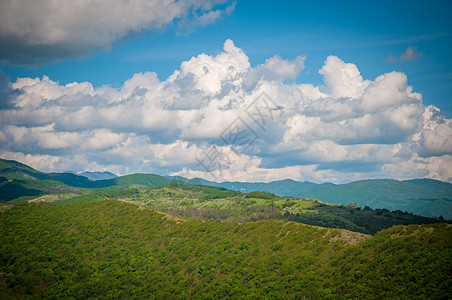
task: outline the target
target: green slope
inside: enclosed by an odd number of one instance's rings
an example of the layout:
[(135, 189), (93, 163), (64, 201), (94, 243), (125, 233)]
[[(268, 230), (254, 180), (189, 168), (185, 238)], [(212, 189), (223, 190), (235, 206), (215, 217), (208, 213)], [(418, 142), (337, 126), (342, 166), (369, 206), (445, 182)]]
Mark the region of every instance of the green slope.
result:
[(358, 181), (350, 183), (337, 185), (329, 183), (317, 184), (310, 182), (300, 182), (288, 179), (266, 183), (228, 182), (218, 183), (196, 178), (198, 179), (185, 180), (189, 183), (193, 183), (223, 187), (237, 191), (244, 190), (248, 192), (255, 191), (263, 191), (273, 193), (279, 196), (317, 198), (323, 202), (346, 205), (350, 203), (356, 203), (360, 206), (368, 206), (375, 208), (406, 211), (420, 215), (431, 217), (437, 217), (442, 216), (448, 219), (452, 219), (452, 184), (430, 179), (418, 179), (401, 181), (388, 179), (375, 179)]
[(41, 172), (21, 163), (15, 161), (0, 159), (0, 201), (21, 201), (35, 198), (41, 196), (51, 194), (64, 194), (63, 198), (67, 198), (64, 195), (70, 193), (81, 194), (89, 192), (84, 189), (101, 189), (115, 186), (134, 185), (142, 185), (150, 187), (154, 187), (168, 184), (172, 181), (164, 177), (152, 174), (135, 174), (104, 180), (92, 181), (85, 177), (76, 175), (71, 173), (47, 173)]
[(350, 247), (339, 253), (334, 254), (330, 261), (331, 271), (330, 276), (342, 279), (335, 282), (328, 290), (339, 295), (354, 299), (392, 299), (396, 298), (411, 299), (449, 299), (452, 291), (452, 266), (450, 262), (452, 255), (452, 225), (436, 224), (434, 225), (422, 225), (398, 226), (379, 232), (372, 238)]
[(0, 201), (5, 202), (14, 200), (23, 197), (37, 197), (46, 194), (41, 189), (37, 189), (31, 188), (27, 182), (23, 180), (9, 180), (4, 177), (0, 177)]
[(140, 298), (163, 299), (270, 299), (304, 299), (342, 299), (346, 298), (365, 299), (399, 298), (410, 299), (446, 299), (452, 292), (450, 256), (451, 258), (452, 233), (450, 225), (399, 226), (382, 232), (373, 237), (342, 230), (315, 227), (284, 221), (251, 222), (246, 224), (185, 221), (144, 208), (116, 201), (103, 201), (68, 205), (0, 205), (0, 294), (5, 298), (85, 298), (121, 299)]
[(408, 211), (424, 216), (437, 217), (441, 215), (448, 219), (452, 219), (452, 184), (429, 179), (424, 179), (401, 181), (385, 179), (387, 180), (367, 180), (354, 182), (346, 184), (322, 188), (304, 193), (305, 197), (314, 197), (328, 203), (336, 203), (345, 205), (349, 203), (355, 203), (360, 206), (369, 206), (373, 208), (384, 208), (394, 210)]
[(132, 185), (136, 184), (151, 187), (162, 186), (171, 183), (171, 180), (162, 176), (157, 175), (153, 174), (132, 174), (130, 175), (122, 176), (106, 180), (100, 180), (95, 182), (100, 186), (105, 185), (105, 186), (116, 185)]
[(92, 181), (85, 177), (70, 173), (43, 173), (21, 163), (15, 161), (0, 159), (0, 176), (8, 179), (9, 180), (49, 180), (58, 181), (67, 185), (75, 187), (90, 188), (102, 188), (117, 185), (127, 185), (138, 184), (153, 187), (168, 184), (172, 181), (171, 180), (162, 176), (151, 174), (134, 174), (103, 180)]
[(0, 175), (10, 180), (17, 179), (39, 179), (39, 176), (45, 176), (44, 173), (38, 171), (28, 166), (17, 161), (11, 160), (0, 159)]
[(94, 187), (93, 184), (94, 182), (83, 176), (79, 176), (71, 173), (46, 173), (38, 171), (28, 166), (18, 162), (17, 161), (0, 159), (0, 176), (7, 178), (9, 180), (49, 180), (58, 181), (66, 185), (77, 187), (83, 187), (87, 188)]
[(270, 193), (254, 191), (246, 194), (217, 187), (210, 187), (197, 185), (179, 184), (174, 184), (150, 188), (139, 186), (128, 188), (112, 188), (55, 202), (61, 204), (96, 202), (108, 199), (116, 199), (166, 212), (184, 218), (195, 218), (208, 221), (223, 222), (244, 222), (274, 219), (289, 220), (301, 223), (332, 228), (339, 228), (363, 233), (374, 234), (378, 231), (388, 228), (394, 225), (427, 224), (439, 222), (438, 219), (423, 217), (399, 211), (375, 210), (369, 208), (349, 207), (323, 204), (318, 201), (310, 199), (304, 199), (282, 198)]

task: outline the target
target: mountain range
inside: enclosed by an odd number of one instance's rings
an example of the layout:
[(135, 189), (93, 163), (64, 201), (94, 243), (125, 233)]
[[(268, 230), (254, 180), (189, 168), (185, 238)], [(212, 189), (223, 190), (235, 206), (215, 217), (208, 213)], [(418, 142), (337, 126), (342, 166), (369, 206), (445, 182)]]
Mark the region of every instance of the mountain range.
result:
[(293, 197), (316, 198), (326, 203), (330, 203), (346, 205), (350, 203), (355, 203), (359, 206), (368, 206), (372, 208), (384, 208), (392, 210), (397, 210), (406, 211), (425, 216), (432, 217), (438, 217), (441, 215), (446, 218), (452, 218), (452, 184), (431, 179), (419, 179), (405, 180), (401, 181), (392, 179), (371, 179), (342, 184), (325, 183), (319, 184), (311, 182), (301, 182), (289, 179), (274, 181), (268, 183), (258, 182), (223, 182), (219, 183), (198, 178), (192, 179), (186, 179), (182, 177), (169, 177), (175, 180), (180, 180), (192, 184), (196, 184), (221, 187), (232, 190), (245, 192), (258, 191), (270, 192), (282, 197)]
[(153, 174), (134, 174), (93, 181), (86, 177), (70, 173), (46, 173), (38, 171), (26, 165), (16, 161), (0, 159), (0, 201), (13, 201), (17, 202), (42, 196), (52, 193), (67, 194), (67, 197), (88, 192), (84, 189), (95, 189), (121, 186), (140, 185), (150, 187), (155, 187), (175, 183), (184, 183), (220, 187), (241, 192), (262, 191), (271, 193), (283, 197), (291, 197), (316, 198), (323, 202), (346, 205), (352, 203), (362, 207), (368, 206), (374, 208), (405, 211), (428, 217), (437, 217), (441, 216), (447, 219), (452, 219), (452, 184), (430, 179), (417, 179), (400, 181), (391, 179), (372, 179), (353, 182), (344, 184), (301, 182), (288, 179), (266, 183), (260, 182), (223, 182), (219, 183), (198, 178), (190, 179), (174, 176), (161, 176)]

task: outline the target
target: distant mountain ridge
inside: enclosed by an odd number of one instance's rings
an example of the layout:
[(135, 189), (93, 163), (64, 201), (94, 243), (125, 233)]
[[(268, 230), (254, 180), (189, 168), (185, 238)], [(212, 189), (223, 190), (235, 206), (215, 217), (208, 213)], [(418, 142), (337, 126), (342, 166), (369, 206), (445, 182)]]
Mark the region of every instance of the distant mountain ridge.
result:
[(332, 183), (325, 183), (319, 184), (307, 181), (303, 182), (296, 181), (291, 179), (287, 179), (269, 182), (270, 183), (260, 182), (222, 182), (220, 183), (199, 178), (188, 179), (181, 177), (169, 176), (167, 177), (174, 180), (178, 178), (180, 180), (190, 184), (196, 184), (222, 187), (233, 190), (246, 192), (257, 191), (263, 191), (273, 193), (282, 197), (286, 196), (291, 197), (301, 197), (304, 193), (318, 189), (320, 187), (325, 187), (336, 186)]
[[(86, 177), (70, 173), (43, 173), (16, 161), (0, 159), (0, 201), (10, 201), (22, 197), (38, 197), (56, 189), (73, 191), (75, 187), (81, 189), (104, 188), (126, 185), (139, 185), (154, 187), (181, 182), (192, 184), (221, 187), (232, 190), (245, 192), (258, 191), (268, 192), (283, 197), (291, 197), (316, 198), (326, 203), (332, 203), (346, 205), (353, 202), (362, 207), (381, 208), (405, 211), (428, 217), (437, 217), (442, 216), (447, 219), (452, 219), (452, 184), (430, 179), (418, 179), (401, 181), (390, 179), (371, 179), (342, 184), (303, 182), (287, 179), (267, 183), (259, 182), (225, 182), (219, 183), (198, 178), (191, 179), (175, 176), (161, 176), (153, 174), (134, 174), (93, 181)], [(42, 180), (43, 184), (38, 184), (37, 180)]]
[(368, 206), (372, 208), (384, 208), (392, 210), (397, 210), (406, 211), (429, 217), (437, 217), (442, 216), (448, 219), (452, 219), (452, 184), (431, 179), (419, 179), (405, 180), (401, 181), (392, 179), (371, 179), (342, 184), (325, 183), (319, 184), (311, 182), (301, 182), (289, 179), (275, 181), (267, 183), (259, 182), (223, 182), (219, 183), (198, 178), (188, 179), (181, 177), (175, 177), (167, 176), (175, 180), (179, 180), (191, 184), (198, 184), (212, 186), (222, 187), (233, 190), (246, 192), (257, 191), (263, 191), (275, 194), (282, 197), (293, 197), (316, 198), (326, 203), (330, 203), (346, 205), (350, 203), (355, 203), (359, 206)]
[(114, 178), (118, 177), (118, 176), (110, 172), (80, 172), (82, 173), (78, 173), (77, 175), (86, 177), (91, 180), (94, 181), (101, 180), (105, 180)]

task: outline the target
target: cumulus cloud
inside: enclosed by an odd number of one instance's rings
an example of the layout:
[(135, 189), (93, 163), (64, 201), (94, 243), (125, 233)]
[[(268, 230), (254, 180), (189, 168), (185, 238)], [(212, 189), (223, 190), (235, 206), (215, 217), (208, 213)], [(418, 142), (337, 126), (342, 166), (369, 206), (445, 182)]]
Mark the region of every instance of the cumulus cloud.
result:
[(184, 0), (180, 1), (138, 0), (128, 1), (124, 0), (64, 1), (40, 0), (33, 1), (21, 0), (5, 0), (0, 2), (0, 61), (12, 64), (38, 64), (50, 62), (55, 59), (79, 57), (95, 51), (108, 49), (112, 42), (146, 30), (161, 30), (177, 21), (181, 28), (203, 26), (213, 23), (223, 16), (231, 13), (235, 4), (224, 0)]
[(413, 60), (415, 60), (421, 57), (425, 56), (425, 54), (417, 51), (418, 47), (416, 46), (409, 46), (404, 53), (399, 56), (401, 57), (398, 57), (392, 54), (388, 56), (387, 60), (389, 63), (402, 62), (407, 62)]
[(17, 94), (11, 86), (10, 82), (8, 77), (4, 75), (4, 74), (0, 69), (0, 110), (2, 109), (11, 108), (12, 106), (10, 102)]
[(439, 109), (431, 105), (425, 108), (424, 117), (424, 128), (418, 137), (420, 149), (419, 154), (425, 157), (446, 155), (452, 153), (452, 120), (443, 118), (440, 113)]
[(319, 73), (324, 76), (324, 81), (326, 85), (325, 92), (331, 96), (337, 98), (358, 98), (369, 83), (369, 81), (363, 81), (357, 66), (353, 64), (344, 62), (335, 56), (329, 56), (326, 61), (324, 66), (320, 69)]
[(300, 180), (344, 182), (366, 178), (404, 178), (427, 177), (452, 182), (451, 160), (452, 156), (452, 120), (446, 119), (436, 107), (423, 105), (421, 95), (413, 91), (405, 74), (397, 72), (383, 74), (374, 79), (363, 79), (356, 65), (346, 62), (335, 56), (328, 56), (319, 71), (325, 84), (296, 83), (294, 79), (303, 71), (306, 57), (300, 55), (291, 61), (277, 56), (268, 58), (264, 63), (253, 67), (244, 51), (235, 45), (232, 40), (226, 40), (221, 52), (215, 55), (201, 54), (181, 63), (180, 68), (162, 82), (154, 72), (137, 73), (117, 89), (107, 86), (96, 88), (88, 82), (62, 85), (46, 76), (39, 78), (20, 78), (14, 83), (2, 77), (1, 92), (8, 96), (8, 105), (0, 110), (0, 157), (19, 160), (45, 171), (111, 171), (115, 173), (148, 172), (160, 174), (173, 174), (217, 180), (267, 181), (288, 178)]

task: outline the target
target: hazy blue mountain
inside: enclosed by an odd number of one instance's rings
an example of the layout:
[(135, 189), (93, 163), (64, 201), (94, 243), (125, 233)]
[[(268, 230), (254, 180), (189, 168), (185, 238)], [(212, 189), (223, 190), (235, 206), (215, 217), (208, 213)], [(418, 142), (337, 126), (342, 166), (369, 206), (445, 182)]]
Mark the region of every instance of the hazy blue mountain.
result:
[(408, 211), (417, 214), (430, 217), (437, 217), (441, 215), (446, 218), (452, 219), (452, 184), (430, 179), (418, 179), (401, 181), (388, 179), (381, 180), (373, 179), (353, 182), (345, 184), (319, 188), (304, 193), (304, 197), (308, 197), (317, 198), (325, 202), (342, 204), (355, 203), (360, 206), (369, 206), (373, 208), (384, 208), (394, 210)]
[(110, 172), (81, 172), (83, 173), (78, 173), (78, 175), (86, 177), (91, 180), (93, 181), (110, 179), (118, 177), (118, 176)]
[(351, 203), (355, 203), (359, 206), (368, 206), (372, 208), (384, 208), (392, 210), (397, 210), (406, 211), (425, 216), (432, 217), (442, 216), (449, 219), (452, 219), (452, 184), (430, 179), (418, 179), (401, 181), (389, 179), (374, 179), (358, 181), (345, 184), (337, 184), (328, 183), (318, 184), (311, 182), (300, 182), (289, 179), (270, 182), (269, 183), (257, 182), (223, 182), (219, 183), (198, 178), (192, 179), (179, 178), (177, 179), (192, 184), (198, 184), (222, 187), (233, 190), (246, 192), (257, 191), (263, 191), (273, 193), (282, 197), (293, 197), (316, 198), (327, 203), (332, 203), (345, 205)]
[(262, 191), (273, 193), (281, 197), (288, 196), (290, 197), (299, 196), (304, 193), (317, 189), (320, 187), (325, 187), (334, 186), (334, 184), (330, 183), (317, 184), (312, 182), (301, 182), (290, 179), (275, 181), (267, 183), (261, 182), (222, 182), (220, 183), (199, 178), (188, 179), (178, 176), (166, 176), (175, 181), (185, 182), (191, 184), (223, 187), (229, 189), (243, 192)]

